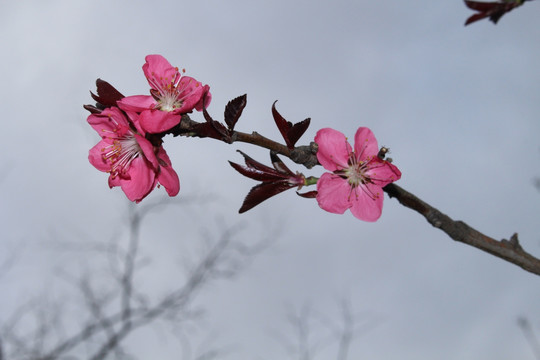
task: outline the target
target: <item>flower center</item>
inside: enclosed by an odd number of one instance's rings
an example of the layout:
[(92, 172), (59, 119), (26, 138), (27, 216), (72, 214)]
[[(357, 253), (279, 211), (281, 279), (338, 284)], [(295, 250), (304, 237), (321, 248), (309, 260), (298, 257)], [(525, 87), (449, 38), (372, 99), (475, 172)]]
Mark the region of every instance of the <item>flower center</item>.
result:
[(351, 188), (350, 191), (349, 198), (354, 192), (354, 196), (358, 197), (357, 191), (361, 191), (367, 194), (370, 198), (374, 200), (379, 197), (379, 193), (373, 193), (367, 185), (373, 182), (369, 174), (368, 173), (371, 168), (370, 165), (371, 158), (369, 157), (364, 161), (359, 161), (354, 151), (349, 154), (348, 163), (348, 167), (333, 172), (345, 179), (346, 179)]
[(368, 168), (364, 162), (357, 162), (359, 163), (354, 163), (348, 167), (345, 171), (345, 176), (347, 176), (348, 183), (353, 187), (356, 187), (361, 184), (364, 184), (369, 181), (369, 177), (367, 176), (365, 172)]
[(118, 135), (118, 128), (113, 131), (114, 136), (108, 137), (114, 141), (112, 143), (101, 150), (103, 159), (111, 164), (110, 175), (114, 178), (119, 175), (122, 176), (127, 173), (133, 160), (142, 154), (142, 150), (139, 145), (132, 131), (128, 130), (122, 135)]
[(154, 96), (158, 102), (157, 109), (168, 112), (174, 111), (176, 109), (181, 107), (184, 99), (180, 96), (180, 92), (177, 87), (176, 87), (171, 84), (169, 86), (157, 91), (157, 94)]
[[(190, 77), (189, 80), (181, 82), (182, 76), (176, 67), (176, 71), (174, 75), (170, 80), (168, 77), (156, 77), (154, 72), (152, 73), (152, 77), (147, 79), (153, 88), (154, 89), (149, 90), (158, 103), (156, 108), (163, 111), (171, 112), (181, 107), (186, 98), (192, 94), (198, 86), (198, 82), (194, 86), (190, 86), (193, 80)], [(185, 72), (184, 68), (181, 72)]]

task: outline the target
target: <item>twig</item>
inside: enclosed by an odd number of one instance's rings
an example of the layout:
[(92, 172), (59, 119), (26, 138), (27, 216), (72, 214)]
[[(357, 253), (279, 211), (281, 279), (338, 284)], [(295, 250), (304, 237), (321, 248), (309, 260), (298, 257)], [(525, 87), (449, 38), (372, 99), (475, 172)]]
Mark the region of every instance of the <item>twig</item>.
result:
[(347, 360), (350, 346), (353, 339), (355, 324), (355, 320), (350, 305), (347, 301), (343, 300), (342, 305), (342, 316), (343, 328), (339, 339), (339, 343), (337, 359), (340, 360)]
[(191, 274), (186, 284), (176, 291), (168, 295), (154, 306), (145, 310), (134, 309), (129, 313), (130, 317), (129, 322), (125, 321), (123, 312), (121, 315), (122, 319), (122, 327), (116, 332), (114, 336), (109, 338), (101, 347), (89, 360), (97, 360), (104, 359), (108, 353), (116, 348), (120, 342), (134, 330), (147, 324), (157, 319), (165, 313), (169, 311), (177, 312), (185, 309), (193, 299), (199, 290), (213, 272), (224, 254), (230, 243), (234, 230), (226, 229), (221, 238), (198, 265)]
[(130, 234), (129, 243), (129, 248), (125, 256), (124, 263), (124, 268), (123, 275), (121, 279), (122, 297), (122, 318), (125, 325), (128, 329), (130, 327), (131, 311), (131, 304), (133, 281), (134, 272), (139, 243), (140, 221), (140, 217), (136, 209), (132, 206), (130, 206), (129, 221)]
[[(167, 314), (172, 313), (186, 312), (188, 307), (193, 301), (201, 288), (207, 283), (210, 278), (221, 278), (225, 276), (232, 276), (239, 268), (236, 263), (229, 257), (228, 252), (232, 252), (243, 258), (249, 258), (254, 252), (240, 246), (232, 239), (238, 229), (233, 227), (223, 231), (221, 238), (217, 241), (193, 270), (185, 283), (152, 306), (139, 306), (135, 307), (130, 303), (129, 309), (126, 313), (126, 307), (122, 307), (117, 313), (107, 316), (103, 311), (103, 306), (107, 304), (96, 298), (89, 284), (83, 283), (83, 292), (90, 296), (87, 303), (94, 318), (72, 336), (64, 340), (51, 349), (47, 354), (40, 356), (39, 360), (53, 360), (65, 355), (79, 345), (87, 342), (98, 334), (104, 334), (106, 339), (89, 359), (98, 360), (106, 358), (111, 352), (121, 350), (120, 343), (135, 330), (158, 319), (163, 319)], [(232, 271), (215, 271), (224, 263), (230, 264)], [(213, 353), (205, 354), (210, 358), (216, 354)], [(120, 295), (125, 299), (127, 294)], [(114, 330), (115, 326), (119, 326), (118, 330)], [(134, 281), (131, 276), (129, 282)], [(135, 265), (132, 271), (137, 270)]]
[(535, 274), (540, 275), (540, 260), (531, 255), (524, 250), (519, 243), (517, 234), (513, 234), (509, 240), (503, 239), (499, 241), (481, 233), (462, 221), (456, 221), (402, 188), (395, 184), (389, 184), (383, 189), (391, 198), (394, 197), (404, 206), (416, 211), (425, 217), (428, 222), (433, 226), (440, 229), (456, 241), (464, 243), (477, 248), (519, 266), (525, 270)]
[(540, 360), (540, 344), (534, 333), (532, 328), (528, 320), (524, 317), (519, 317), (518, 320), (518, 325), (522, 330), (526, 338), (530, 345), (531, 349), (535, 355), (536, 359)]
[[(250, 134), (237, 131), (234, 131), (231, 137), (231, 141), (222, 138), (222, 141), (231, 143), (236, 142), (242, 142), (252, 144), (272, 151), (287, 157), (296, 163), (300, 164), (309, 169), (318, 164), (318, 161), (316, 156), (317, 146), (314, 142), (307, 146), (298, 146), (291, 150), (284, 145), (259, 134), (260, 133), (254, 132)], [(187, 115), (183, 115), (182, 120), (179, 126), (181, 134), (189, 135), (193, 135), (194, 133), (193, 129), (202, 123), (193, 120)]]
[[(481, 233), (462, 221), (455, 221), (446, 215), (397, 185), (389, 184), (383, 189), (389, 196), (395, 198), (403, 205), (418, 212), (426, 218), (430, 224), (442, 230), (453, 239), (477, 248), (519, 266), (525, 270), (540, 276), (540, 260), (523, 250), (519, 243), (517, 234), (513, 234), (509, 239), (496, 240)], [(299, 164), (310, 168), (318, 164), (317, 155), (317, 144), (313, 142), (308, 146), (300, 146), (290, 150), (284, 145), (269, 139), (255, 132), (250, 134), (234, 131), (230, 141), (222, 140), (231, 143), (237, 141), (248, 143), (265, 148), (287, 157)], [(200, 123), (190, 119), (188, 115), (184, 115), (180, 124), (181, 133), (188, 134)]]
[[(114, 324), (109, 321), (104, 314), (104, 309), (107, 304), (108, 306), (109, 300), (107, 299), (97, 299), (96, 295), (95, 295), (89, 280), (82, 279), (84, 280), (80, 282), (80, 289), (84, 296), (86, 304), (90, 312), (95, 319), (97, 324), (98, 323), (101, 325), (103, 333), (107, 339), (115, 337), (116, 333), (114, 328)], [(122, 348), (118, 346), (116, 350), (117, 354), (117, 358), (121, 358), (119, 355), (123, 353)]]

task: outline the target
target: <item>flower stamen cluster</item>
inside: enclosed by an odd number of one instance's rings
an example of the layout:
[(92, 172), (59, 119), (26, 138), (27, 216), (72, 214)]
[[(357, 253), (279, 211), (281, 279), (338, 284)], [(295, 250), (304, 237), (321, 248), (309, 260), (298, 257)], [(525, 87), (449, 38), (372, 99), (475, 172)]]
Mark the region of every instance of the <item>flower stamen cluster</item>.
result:
[(102, 150), (104, 160), (111, 162), (111, 170), (108, 172), (114, 177), (118, 176), (118, 174), (125, 175), (129, 168), (132, 161), (140, 155), (142, 151), (134, 136), (123, 136), (113, 141), (113, 143)]
[[(160, 77), (156, 77), (156, 73), (152, 72), (151, 76), (147, 76), (147, 79), (152, 88), (150, 92), (152, 96), (158, 103), (154, 104), (154, 108), (162, 111), (171, 112), (181, 108), (185, 100), (195, 93), (201, 85), (192, 78), (187, 78), (187, 81), (180, 82), (183, 78), (179, 72), (177, 67), (174, 67), (176, 71), (170, 81), (166, 78)], [(185, 69), (183, 69), (181, 73), (185, 73)], [(193, 81), (193, 86), (191, 86)]]

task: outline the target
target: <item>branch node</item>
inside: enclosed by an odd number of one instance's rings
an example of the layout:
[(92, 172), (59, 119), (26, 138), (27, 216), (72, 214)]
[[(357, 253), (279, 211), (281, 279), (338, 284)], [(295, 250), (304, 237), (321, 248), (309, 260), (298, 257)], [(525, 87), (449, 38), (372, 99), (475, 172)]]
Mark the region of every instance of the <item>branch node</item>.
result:
[(293, 149), (290, 154), (290, 159), (296, 163), (304, 165), (306, 168), (310, 169), (318, 164), (318, 161), (316, 155), (318, 149), (318, 145), (314, 142), (311, 142), (309, 146), (299, 146)]
[(442, 224), (442, 220), (440, 219), (439, 214), (435, 211), (430, 211), (426, 216), (427, 221), (434, 227), (439, 228), (441, 228)]
[(505, 245), (509, 246), (514, 249), (519, 251), (523, 251), (523, 249), (520, 244), (518, 239), (518, 235), (519, 234), (515, 233), (510, 237), (510, 240), (504, 239), (501, 240), (501, 242)]

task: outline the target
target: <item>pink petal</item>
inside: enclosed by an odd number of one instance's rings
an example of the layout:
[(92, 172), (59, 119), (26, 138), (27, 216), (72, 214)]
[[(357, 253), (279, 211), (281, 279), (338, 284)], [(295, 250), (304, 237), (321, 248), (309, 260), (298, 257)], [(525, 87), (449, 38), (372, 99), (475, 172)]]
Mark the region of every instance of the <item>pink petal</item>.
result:
[(368, 170), (366, 174), (377, 186), (383, 187), (392, 182), (399, 180), (401, 177), (401, 173), (399, 169), (394, 165), (388, 162), (375, 157), (370, 162), (368, 166)]
[(196, 105), (195, 103), (195, 108), (198, 112), (203, 110), (203, 99), (204, 101), (204, 105), (206, 108), (210, 105), (212, 97), (212, 96), (209, 90), (211, 88), (207, 85), (204, 85), (203, 89), (203, 93), (198, 103)]
[(144, 137), (137, 134), (134, 134), (138, 144), (143, 152), (144, 156), (153, 167), (154, 172), (155, 171), (159, 168), (159, 164), (154, 152), (154, 148), (150, 141), (148, 140)]
[(119, 107), (125, 111), (141, 112), (147, 109), (152, 109), (156, 104), (156, 100), (152, 96), (144, 95), (136, 95), (132, 96), (124, 97), (116, 103)]
[(159, 55), (149, 55), (145, 57), (146, 62), (142, 68), (144, 73), (148, 79), (149, 83), (154, 89), (158, 90), (153, 83), (153, 80), (161, 85), (172, 82), (175, 78), (180, 76), (178, 68), (172, 66), (163, 56)]
[(369, 158), (377, 156), (379, 150), (378, 147), (377, 141), (373, 133), (369, 128), (365, 127), (359, 127), (355, 135), (355, 143), (354, 147), (356, 156), (358, 161), (363, 161)]
[(366, 186), (362, 185), (356, 188), (350, 197), (351, 205), (350, 211), (358, 219), (365, 221), (373, 222), (380, 218), (382, 211), (384, 196), (382, 189), (378, 186), (370, 184)]
[(176, 196), (179, 192), (180, 189), (179, 178), (177, 174), (173, 168), (170, 160), (167, 154), (164, 149), (160, 146), (157, 156), (161, 165), (160, 170), (157, 176), (157, 179), (160, 184), (164, 186), (169, 196)]
[(109, 176), (108, 180), (108, 184), (111, 189), (114, 187), (123, 185), (122, 184), (122, 180), (126, 180), (130, 178), (128, 177), (126, 177), (122, 179), (120, 176), (114, 176), (116, 177), (110, 176)]
[(116, 124), (107, 116), (100, 114), (92, 114), (88, 116), (87, 121), (91, 126), (101, 137), (105, 136), (107, 132), (112, 131), (116, 128)]
[(317, 158), (320, 164), (326, 169), (330, 171), (336, 171), (348, 167), (348, 161), (349, 155), (352, 150), (344, 134), (336, 130), (329, 128), (325, 128), (318, 131), (315, 137), (315, 142), (318, 146)]
[(317, 182), (317, 189), (318, 193), (316, 198), (320, 207), (324, 210), (332, 213), (343, 214), (351, 205), (348, 199), (351, 189), (350, 185), (348, 184), (347, 180), (343, 179), (336, 175), (329, 173), (324, 173)]
[(108, 108), (104, 110), (99, 114), (91, 114), (87, 119), (88, 122), (92, 127), (95, 131), (96, 130), (101, 137), (107, 137), (111, 135), (111, 132), (118, 130), (119, 126), (126, 128), (130, 125), (124, 115), (118, 108), (114, 107), (115, 108)]
[(122, 190), (124, 191), (129, 200), (139, 202), (151, 192), (155, 184), (155, 172), (143, 157), (138, 157), (133, 160), (128, 171), (130, 179), (119, 178)]
[(146, 135), (146, 131), (141, 127), (139, 119), (140, 117), (140, 113), (133, 111), (127, 110), (123, 110), (125, 111), (128, 118), (128, 119), (135, 128), (138, 133), (143, 136)]
[(102, 155), (102, 150), (106, 147), (110, 145), (107, 141), (103, 140), (96, 145), (91, 149), (90, 149), (88, 158), (90, 163), (97, 169), (103, 172), (107, 172), (111, 170), (111, 164), (105, 161)]
[(177, 87), (182, 104), (180, 108), (175, 110), (176, 113), (186, 113), (191, 111), (200, 103), (202, 111), (202, 98), (205, 93), (206, 89), (201, 83), (193, 78), (187, 76), (183, 76), (180, 81)]
[(173, 113), (166, 112), (159, 110), (147, 110), (142, 112), (139, 118), (139, 122), (141, 126), (146, 132), (151, 133), (159, 133), (164, 132), (179, 124), (181, 120), (181, 115), (177, 115)]

